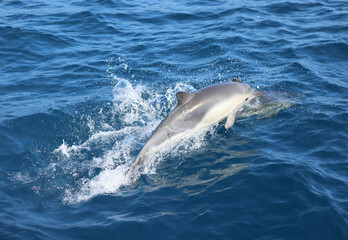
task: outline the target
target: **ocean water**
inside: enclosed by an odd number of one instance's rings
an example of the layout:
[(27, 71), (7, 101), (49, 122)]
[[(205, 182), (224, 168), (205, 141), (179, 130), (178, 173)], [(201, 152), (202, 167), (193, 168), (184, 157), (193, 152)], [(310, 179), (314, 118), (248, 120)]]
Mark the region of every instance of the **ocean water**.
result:
[[(144, 1), (91, 0), (87, 1), (3, 0), (0, 4), (0, 239), (336, 239), (348, 239), (348, 1), (210, 1), (206, 0)], [(234, 126), (228, 130), (224, 130), (223, 122), (150, 157), (145, 168), (137, 173), (136, 182), (132, 182), (124, 175), (154, 129), (176, 104), (175, 92), (194, 91), (211, 84), (230, 81), (234, 76), (251, 86), (264, 92), (264, 96), (247, 104), (241, 111)]]

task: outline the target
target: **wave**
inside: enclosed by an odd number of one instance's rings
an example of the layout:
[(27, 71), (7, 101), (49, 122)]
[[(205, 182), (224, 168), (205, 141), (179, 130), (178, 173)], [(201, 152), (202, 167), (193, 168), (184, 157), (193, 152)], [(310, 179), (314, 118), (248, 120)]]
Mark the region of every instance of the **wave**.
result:
[(348, 61), (348, 44), (347, 44), (343, 42), (337, 42), (333, 43), (311, 44), (310, 45), (299, 48), (296, 50), (300, 53), (305, 52), (307, 55), (320, 62), (340, 62), (340, 61), (344, 62)]

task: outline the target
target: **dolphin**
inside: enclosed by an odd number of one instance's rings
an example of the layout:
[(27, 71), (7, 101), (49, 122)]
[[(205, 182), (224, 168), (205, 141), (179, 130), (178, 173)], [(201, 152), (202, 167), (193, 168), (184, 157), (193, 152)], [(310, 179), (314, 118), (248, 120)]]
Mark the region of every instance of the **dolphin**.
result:
[(191, 136), (201, 130), (206, 129), (216, 124), (227, 117), (225, 128), (228, 129), (234, 124), (236, 115), (239, 109), (247, 102), (263, 94), (261, 92), (253, 89), (248, 85), (234, 78), (231, 82), (221, 83), (208, 86), (196, 92), (180, 92), (176, 93), (177, 101), (177, 105), (172, 111), (159, 125), (155, 130), (138, 155), (135, 161), (131, 167), (132, 170), (139, 168), (144, 165), (144, 162), (148, 156), (167, 144), (175, 142), (186, 137)]

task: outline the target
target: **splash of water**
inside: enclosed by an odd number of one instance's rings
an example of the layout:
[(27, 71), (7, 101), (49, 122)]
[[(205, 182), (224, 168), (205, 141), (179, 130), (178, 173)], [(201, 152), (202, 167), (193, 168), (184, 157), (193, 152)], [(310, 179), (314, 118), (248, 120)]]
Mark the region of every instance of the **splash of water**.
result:
[[(89, 129), (91, 129), (92, 134), (87, 140), (80, 144), (68, 146), (64, 141), (53, 153), (65, 158), (65, 163), (69, 160), (73, 161), (75, 156), (83, 155), (83, 151), (92, 151), (104, 144), (113, 142), (111, 148), (101, 148), (102, 153), (101, 156), (93, 157), (89, 164), (85, 164), (84, 169), (98, 169), (98, 173), (92, 172), (86, 177), (81, 177), (78, 181), (78, 188), (69, 188), (65, 190), (64, 202), (69, 203), (75, 203), (87, 200), (98, 195), (117, 193), (121, 187), (131, 185), (142, 174), (152, 174), (156, 172), (157, 165), (168, 152), (179, 154), (199, 148), (204, 144), (204, 138), (205, 132), (200, 133), (191, 138), (184, 141), (179, 144), (168, 146), (148, 159), (144, 168), (133, 176), (126, 175), (142, 145), (148, 139), (152, 132), (166, 114), (173, 108), (176, 103), (175, 93), (179, 91), (195, 91), (194, 87), (182, 83), (178, 83), (173, 87), (168, 89), (165, 93), (161, 94), (144, 85), (138, 84), (134, 86), (128, 80), (112, 76), (118, 82), (113, 89), (112, 115), (112, 119), (119, 122), (119, 126), (112, 128), (108, 123), (106, 129), (95, 131), (94, 123), (93, 119), (88, 122)], [(77, 167), (82, 166), (77, 163)]]

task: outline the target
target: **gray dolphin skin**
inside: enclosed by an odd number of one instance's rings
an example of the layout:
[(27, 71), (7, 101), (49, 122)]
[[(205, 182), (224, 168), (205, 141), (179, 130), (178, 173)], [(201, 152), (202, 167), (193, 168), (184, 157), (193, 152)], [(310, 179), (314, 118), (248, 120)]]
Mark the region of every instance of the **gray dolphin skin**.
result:
[(176, 95), (178, 103), (172, 111), (160, 124), (155, 130), (140, 152), (131, 168), (132, 170), (143, 166), (144, 162), (149, 155), (157, 150), (167, 144), (171, 144), (179, 140), (193, 135), (198, 131), (209, 128), (227, 117), (225, 128), (230, 128), (234, 123), (237, 111), (247, 102), (254, 98), (262, 95), (262, 93), (253, 89), (248, 85), (240, 82), (239, 80), (233, 79), (234, 82), (222, 83), (208, 86), (194, 93), (178, 92)]

